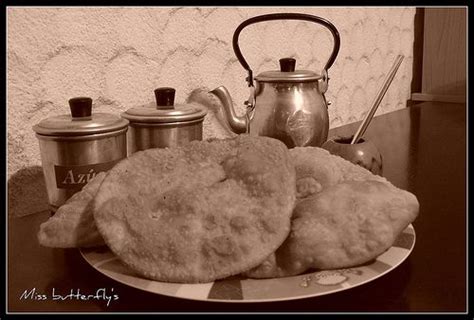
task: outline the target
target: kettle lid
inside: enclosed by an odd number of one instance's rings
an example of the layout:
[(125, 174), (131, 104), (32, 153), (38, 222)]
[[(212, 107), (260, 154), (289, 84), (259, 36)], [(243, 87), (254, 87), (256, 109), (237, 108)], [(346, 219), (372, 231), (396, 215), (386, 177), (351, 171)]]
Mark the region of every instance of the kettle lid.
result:
[(321, 79), (323, 75), (320, 75), (312, 71), (306, 70), (295, 70), (296, 59), (290, 58), (283, 58), (279, 60), (280, 64), (280, 70), (265, 71), (259, 74), (255, 77), (256, 80), (266, 82), (298, 82), (315, 81)]
[(126, 112), (122, 113), (122, 117), (132, 122), (162, 123), (190, 121), (192, 120), (203, 119), (207, 112), (208, 111), (202, 109), (195, 105), (191, 104), (180, 104), (176, 105), (174, 104), (175, 92), (175, 88), (161, 87), (154, 90), (156, 101), (140, 106), (129, 109)]

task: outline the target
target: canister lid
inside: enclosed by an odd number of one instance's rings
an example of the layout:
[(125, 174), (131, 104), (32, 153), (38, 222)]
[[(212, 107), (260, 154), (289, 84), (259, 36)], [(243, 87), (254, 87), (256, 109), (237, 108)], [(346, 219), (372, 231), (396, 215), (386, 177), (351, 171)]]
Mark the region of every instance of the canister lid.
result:
[(296, 60), (292, 58), (283, 58), (279, 60), (280, 64), (280, 70), (275, 70), (263, 72), (259, 74), (255, 77), (256, 80), (266, 82), (295, 82), (314, 81), (322, 78), (322, 76), (312, 71), (306, 70), (295, 70)]
[(76, 97), (69, 100), (70, 114), (59, 115), (44, 119), (34, 126), (33, 129), (36, 133), (43, 135), (60, 136), (74, 136), (89, 135), (99, 133), (118, 131), (128, 126), (128, 121), (112, 114), (106, 113), (92, 113), (92, 99), (88, 97)]
[(155, 102), (132, 108), (123, 113), (122, 112), (122, 117), (129, 120), (131, 122), (165, 123), (190, 121), (204, 118), (207, 113), (207, 111), (192, 104), (180, 104), (176, 105), (174, 104), (175, 90), (174, 88), (166, 87), (161, 87), (156, 89), (155, 90)]

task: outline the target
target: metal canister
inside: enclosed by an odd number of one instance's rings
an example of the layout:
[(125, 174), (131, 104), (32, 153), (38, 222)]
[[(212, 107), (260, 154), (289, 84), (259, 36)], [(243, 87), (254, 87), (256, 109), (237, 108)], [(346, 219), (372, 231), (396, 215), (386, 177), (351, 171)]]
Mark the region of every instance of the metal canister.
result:
[(194, 140), (202, 140), (203, 125), (203, 121), (207, 111), (194, 104), (174, 104), (175, 94), (175, 88), (161, 87), (154, 90), (156, 102), (132, 108), (123, 113), (121, 116), (129, 121), (128, 153), (132, 153), (151, 148), (160, 148), (178, 146)]
[(37, 124), (33, 128), (39, 141), (42, 165), (50, 206), (53, 212), (75, 193), (81, 190), (83, 186), (99, 172), (107, 171), (119, 161), (127, 156), (126, 133), (128, 129), (128, 121), (116, 115), (105, 113), (92, 113), (92, 99), (87, 97), (77, 97), (69, 100), (70, 114), (65, 114), (44, 119)]

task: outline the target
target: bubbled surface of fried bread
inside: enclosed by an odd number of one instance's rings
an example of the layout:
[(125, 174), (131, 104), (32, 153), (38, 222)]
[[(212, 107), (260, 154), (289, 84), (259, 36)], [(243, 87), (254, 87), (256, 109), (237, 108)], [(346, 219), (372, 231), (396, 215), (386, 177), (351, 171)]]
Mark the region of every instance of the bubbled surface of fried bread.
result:
[(324, 269), (345, 268), (368, 262), (389, 248), (398, 236), (417, 216), (420, 206), (415, 196), (409, 192), (396, 187), (383, 177), (373, 174), (369, 171), (323, 149), (315, 147), (300, 147), (289, 150), (296, 169), (297, 201), (292, 219), (292, 230), (289, 236), (278, 250), (267, 258), (261, 265), (246, 272), (245, 275), (254, 278), (270, 278), (297, 275), (311, 268)]
[(256, 266), (279, 247), (290, 232), (290, 219), (295, 202), (295, 172), (286, 147), (282, 142), (270, 138), (242, 135), (232, 139), (192, 142), (182, 147), (162, 149), (151, 149), (136, 153), (118, 164), (110, 171), (95, 198), (94, 205), (94, 217), (99, 230), (111, 250), (128, 266), (145, 277), (161, 281), (189, 283), (207, 282), (237, 274)]
[(385, 178), (374, 174), (362, 167), (354, 164), (338, 156), (330, 154), (327, 150), (317, 147), (297, 147), (290, 150), (290, 154), (296, 170), (297, 195), (298, 199), (303, 199), (319, 192), (328, 187), (347, 180), (357, 180), (359, 181), (372, 180), (389, 183)]
[(106, 175), (106, 172), (100, 172), (84, 186), (82, 190), (76, 193), (70, 198), (45, 222), (41, 224), (37, 235), (39, 243), (43, 246), (50, 247), (64, 248), (89, 247), (103, 245), (104, 242), (95, 224), (92, 211), (92, 201)]
[(316, 196), (302, 200), (296, 205), (292, 224), (292, 231), (288, 239), (281, 248), (280, 254), (287, 257), (287, 268), (294, 272), (299, 273), (309, 268), (322, 269), (346, 268), (362, 264), (372, 260), (392, 246), (398, 235), (417, 217), (419, 206), (416, 197), (412, 194), (403, 190), (394, 188), (384, 183), (376, 181), (345, 181), (326, 189)]

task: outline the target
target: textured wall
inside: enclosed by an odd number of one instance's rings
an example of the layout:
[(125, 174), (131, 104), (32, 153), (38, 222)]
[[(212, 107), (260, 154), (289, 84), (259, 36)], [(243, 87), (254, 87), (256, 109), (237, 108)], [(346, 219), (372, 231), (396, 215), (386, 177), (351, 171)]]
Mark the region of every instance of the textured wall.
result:
[[(67, 101), (71, 97), (83, 95), (94, 98), (94, 111), (119, 113), (131, 107), (153, 101), (153, 89), (160, 86), (171, 86), (177, 89), (177, 102), (183, 102), (194, 88), (200, 87), (213, 88), (223, 84), (229, 89), (238, 108), (244, 109), (242, 103), (248, 96), (245, 78), (246, 74), (233, 53), (231, 41), (234, 30), (242, 21), (253, 16), (273, 12), (298, 12), (318, 15), (331, 21), (339, 30), (341, 37), (341, 48), (336, 61), (329, 71), (331, 79), (326, 97), (333, 103), (329, 108), (330, 126), (334, 127), (362, 119), (397, 54), (405, 54), (405, 59), (377, 114), (383, 113), (404, 107), (409, 98), (412, 67), (415, 8), (364, 7), (344, 8), (338, 7), (244, 8), (195, 8), (191, 7), (177, 8), (32, 8), (10, 7), (7, 11), (8, 38), (7, 43), (8, 65), (8, 176), (24, 168), (41, 165), (37, 140), (31, 127), (42, 119), (50, 116), (69, 112)], [(278, 68), (278, 59), (282, 57), (296, 57), (298, 69), (308, 69), (319, 72), (328, 58), (332, 47), (331, 33), (321, 25), (300, 21), (273, 21), (250, 26), (241, 33), (241, 48), (255, 73)], [(221, 135), (211, 112), (205, 123), (205, 137)]]

